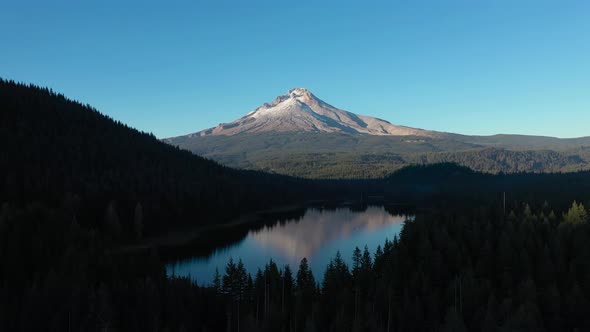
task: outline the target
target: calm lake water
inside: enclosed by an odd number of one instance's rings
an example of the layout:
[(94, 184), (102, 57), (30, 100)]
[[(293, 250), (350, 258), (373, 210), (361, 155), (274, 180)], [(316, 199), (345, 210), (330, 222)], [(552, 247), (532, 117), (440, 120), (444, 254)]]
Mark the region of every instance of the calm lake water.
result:
[(317, 280), (321, 280), (328, 263), (339, 251), (349, 266), (354, 248), (358, 246), (362, 250), (366, 244), (373, 255), (378, 245), (382, 246), (386, 239), (392, 239), (401, 231), (404, 221), (411, 217), (390, 214), (382, 207), (370, 206), (364, 211), (353, 211), (348, 208), (326, 209), (308, 208), (302, 218), (278, 222), (273, 225), (250, 231), (244, 239), (226, 247), (216, 249), (211, 255), (181, 260), (167, 265), (168, 276), (189, 276), (200, 284), (208, 284), (212, 282), (216, 267), (223, 276), (224, 268), (231, 256), (236, 262), (241, 258), (248, 271), (254, 276), (258, 267), (262, 269), (271, 258), (281, 268), (288, 263), (295, 275), (302, 257), (306, 257)]

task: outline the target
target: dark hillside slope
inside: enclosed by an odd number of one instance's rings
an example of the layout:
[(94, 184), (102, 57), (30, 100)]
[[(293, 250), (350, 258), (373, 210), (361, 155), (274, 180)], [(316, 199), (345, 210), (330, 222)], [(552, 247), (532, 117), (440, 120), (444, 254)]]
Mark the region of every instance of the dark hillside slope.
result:
[(493, 174), (476, 172), (467, 167), (461, 166), (451, 163), (440, 163), (438, 164), (405, 167), (395, 172), (381, 181), (384, 196), (391, 202), (410, 202), (414, 205), (431, 208), (435, 207), (444, 208), (452, 205), (460, 207), (477, 206), (483, 203), (496, 205), (499, 209), (503, 204), (504, 195), (506, 199), (506, 211), (520, 209), (523, 201), (539, 208), (547, 201), (551, 202), (553, 207), (560, 211), (567, 210), (574, 199), (590, 207), (590, 171), (584, 171), (565, 173), (527, 173)]
[(100, 230), (107, 209), (118, 217), (123, 235), (131, 235), (135, 215), (140, 213), (145, 231), (151, 232), (181, 224), (201, 224), (244, 211), (292, 201), (300, 196), (302, 181), (285, 177), (229, 169), (211, 161), (161, 142), (152, 135), (138, 131), (108, 117), (89, 106), (71, 100), (48, 89), (0, 80), (0, 139), (2, 146), (0, 157), (0, 201), (21, 206), (37, 201), (50, 206), (68, 206), (86, 225)]

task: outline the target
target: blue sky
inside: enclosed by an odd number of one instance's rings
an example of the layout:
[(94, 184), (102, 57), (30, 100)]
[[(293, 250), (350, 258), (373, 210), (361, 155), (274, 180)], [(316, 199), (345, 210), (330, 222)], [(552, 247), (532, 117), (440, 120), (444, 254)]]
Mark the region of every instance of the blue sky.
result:
[(185, 134), (233, 120), (294, 87), (306, 87), (328, 103), (356, 113), (375, 116), (399, 124), (422, 128), (470, 134), (519, 133), (565, 137), (590, 136), (590, 1), (483, 1), (288, 1), (93, 1), (19, 1), (4, 1), (0, 6), (0, 77), (48, 86), (73, 98), (93, 105), (103, 112), (134, 127), (164, 137)]

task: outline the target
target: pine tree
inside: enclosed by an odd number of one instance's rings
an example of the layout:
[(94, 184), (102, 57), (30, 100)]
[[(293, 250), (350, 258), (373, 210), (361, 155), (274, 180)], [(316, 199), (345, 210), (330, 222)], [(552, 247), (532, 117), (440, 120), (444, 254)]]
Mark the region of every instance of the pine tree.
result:
[(233, 297), (235, 293), (236, 277), (236, 266), (231, 256), (225, 268), (225, 273), (222, 279), (222, 289), (223, 293), (227, 294)]
[(236, 267), (235, 274), (236, 272), (235, 281), (235, 285), (234, 287), (236, 291), (236, 295), (239, 301), (241, 301), (244, 297), (244, 293), (247, 288), (248, 280), (248, 275), (241, 258), (240, 258)]
[(588, 214), (585, 208), (581, 203), (577, 203), (575, 200), (572, 204), (572, 205), (566, 214), (564, 214), (563, 219), (564, 217), (564, 222), (571, 224), (579, 224), (588, 221)]
[(296, 285), (298, 290), (302, 292), (309, 292), (315, 290), (315, 281), (312, 272), (309, 267), (307, 259), (304, 257), (301, 261), (299, 267), (296, 278)]
[(360, 272), (361, 266), (361, 256), (362, 258), (361, 250), (356, 246), (353, 252), (352, 259), (353, 264), (352, 265), (352, 272), (354, 279), (358, 278)]
[(213, 282), (213, 286), (216, 291), (221, 291), (221, 277), (218, 269), (216, 266)]
[(365, 245), (363, 253), (361, 260), (361, 270), (365, 273), (367, 273), (371, 271), (372, 267), (372, 258), (367, 246)]

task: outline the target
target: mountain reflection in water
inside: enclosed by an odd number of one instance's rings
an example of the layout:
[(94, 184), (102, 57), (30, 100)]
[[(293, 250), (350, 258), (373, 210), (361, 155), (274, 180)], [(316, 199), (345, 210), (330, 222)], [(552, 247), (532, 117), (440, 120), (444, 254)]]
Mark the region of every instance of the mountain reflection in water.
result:
[[(272, 226), (256, 232), (251, 235), (260, 246), (272, 248), (278, 254), (288, 258), (289, 262), (296, 263), (303, 257), (312, 258), (321, 247), (328, 243), (336, 240), (349, 238), (355, 233), (376, 231), (388, 226), (402, 223), (405, 218), (393, 216), (378, 207), (369, 207), (366, 211), (355, 213), (347, 209), (338, 209), (333, 211), (312, 209), (307, 210), (301, 221)], [(363, 244), (357, 244), (362, 248)]]
[(339, 208), (331, 210), (310, 208), (306, 210), (302, 218), (274, 224), (255, 231), (250, 231), (243, 240), (225, 248), (220, 248), (207, 257), (196, 257), (169, 264), (167, 270), (169, 275), (189, 276), (201, 283), (211, 283), (216, 267), (222, 274), (226, 264), (231, 256), (234, 260), (242, 259), (248, 272), (254, 274), (258, 268), (262, 268), (271, 258), (281, 267), (288, 263), (295, 273), (302, 258), (307, 258), (317, 280), (321, 279), (324, 271), (331, 258), (339, 251), (347, 263), (350, 264), (352, 252), (357, 245), (361, 249), (366, 245), (373, 254), (378, 245), (383, 245), (386, 238), (391, 239), (400, 232), (403, 223), (409, 217), (389, 214), (383, 207), (370, 206), (365, 211), (353, 211), (348, 208)]

